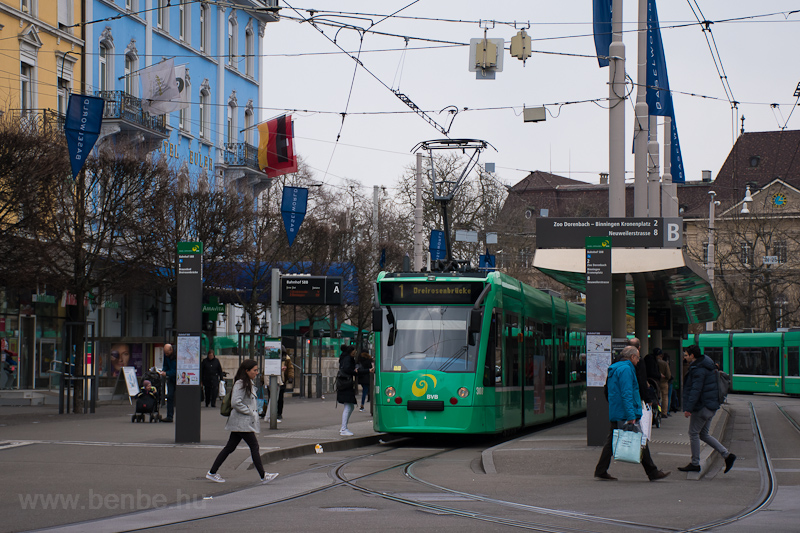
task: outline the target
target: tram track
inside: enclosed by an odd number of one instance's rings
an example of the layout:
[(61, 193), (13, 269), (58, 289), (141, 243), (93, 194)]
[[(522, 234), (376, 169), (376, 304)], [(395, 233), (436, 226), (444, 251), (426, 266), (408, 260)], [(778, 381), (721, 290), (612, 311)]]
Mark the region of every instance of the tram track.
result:
[[(306, 498), (343, 487), (425, 512), (463, 518), (487, 524), (548, 533), (592, 533), (621, 530), (652, 532), (694, 532), (707, 531), (726, 526), (750, 517), (768, 507), (775, 496), (778, 487), (776, 476), (755, 406), (749, 401), (750, 420), (761, 473), (762, 486), (755, 503), (735, 515), (688, 528), (670, 527), (520, 503), (454, 489), (423, 479), (415, 472), (423, 467), (423, 463), (462, 449), (457, 446), (430, 450), (395, 459), (390, 456), (394, 452), (413, 449), (414, 443), (387, 443), (384, 449), (308, 468), (281, 478), (288, 479), (310, 473), (326, 471), (332, 482), (324, 486), (299, 492), (254, 505), (249, 505), (230, 510), (215, 512), (211, 508), (206, 515), (192, 518), (167, 520), (142, 527), (120, 527), (116, 531), (149, 531), (196, 524), (200, 525), (205, 521), (267, 508)], [(424, 486), (430, 495), (430, 489), (458, 498), (488, 505), (489, 509), (477, 510), (444, 504), (424, 498), (416, 499), (410, 495), (414, 491), (394, 491), (376, 490), (368, 486), (369, 481), (379, 476), (397, 471), (404, 479), (418, 486)], [(392, 463), (374, 469), (371, 465), (366, 472), (348, 476), (348, 469), (363, 468), (363, 463), (377, 459)], [(504, 516), (502, 511), (491, 511), (495, 509), (512, 509), (531, 514), (530, 520), (522, 516)], [(776, 402), (776, 407), (800, 433), (800, 425)], [(104, 519), (81, 523), (85, 529), (91, 529), (92, 523), (101, 523)], [(233, 491), (226, 494), (235, 494), (243, 491)]]

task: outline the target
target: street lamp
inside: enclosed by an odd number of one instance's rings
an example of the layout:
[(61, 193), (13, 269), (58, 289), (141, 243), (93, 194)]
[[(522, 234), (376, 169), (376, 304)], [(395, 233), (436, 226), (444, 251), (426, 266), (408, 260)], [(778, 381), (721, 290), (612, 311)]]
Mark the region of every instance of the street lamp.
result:
[[(707, 264), (707, 273), (710, 285), (713, 293), (714, 285), (715, 253), (715, 207), (721, 204), (720, 202), (715, 200), (716, 193), (712, 190), (707, 192), (711, 197), (709, 205), (709, 230), (707, 252), (706, 262)], [(713, 331), (713, 322), (706, 322), (706, 331)]]

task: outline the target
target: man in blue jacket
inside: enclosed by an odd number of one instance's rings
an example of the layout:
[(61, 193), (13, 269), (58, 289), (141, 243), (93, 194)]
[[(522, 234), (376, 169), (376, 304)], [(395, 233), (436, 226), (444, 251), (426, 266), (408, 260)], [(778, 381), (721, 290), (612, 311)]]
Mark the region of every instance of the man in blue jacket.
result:
[(713, 361), (708, 357), (702, 354), (698, 345), (691, 345), (684, 350), (684, 358), (690, 366), (684, 378), (683, 399), (684, 416), (690, 418), (689, 433), (691, 448), (691, 463), (678, 469), (685, 472), (701, 472), (700, 459), (700, 439), (724, 456), (725, 468), (724, 473), (728, 472), (733, 466), (736, 456), (728, 451), (719, 441), (709, 434), (710, 425), (716, 411), (720, 406), (718, 398), (717, 369)]
[[(622, 428), (626, 424), (633, 424), (642, 417), (642, 403), (640, 398), (635, 366), (639, 361), (639, 351), (633, 346), (626, 346), (621, 352), (619, 361), (609, 367), (607, 380), (610, 428), (608, 436), (595, 470), (595, 477), (602, 480), (613, 481), (617, 479), (608, 473), (612, 455), (612, 448), (613, 430)], [(668, 476), (670, 472), (663, 472), (655, 465), (650, 455), (649, 446), (646, 446), (643, 451), (641, 463), (650, 481), (660, 480)]]

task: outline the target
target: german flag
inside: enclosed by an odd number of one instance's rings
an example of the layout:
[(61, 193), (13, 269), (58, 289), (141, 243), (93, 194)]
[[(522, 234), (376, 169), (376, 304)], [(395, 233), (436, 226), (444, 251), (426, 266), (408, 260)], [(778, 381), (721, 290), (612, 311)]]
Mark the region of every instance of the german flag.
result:
[(259, 167), (271, 178), (297, 171), (297, 161), (293, 149), (293, 130), (291, 115), (284, 115), (265, 122), (258, 126), (260, 139), (258, 153)]

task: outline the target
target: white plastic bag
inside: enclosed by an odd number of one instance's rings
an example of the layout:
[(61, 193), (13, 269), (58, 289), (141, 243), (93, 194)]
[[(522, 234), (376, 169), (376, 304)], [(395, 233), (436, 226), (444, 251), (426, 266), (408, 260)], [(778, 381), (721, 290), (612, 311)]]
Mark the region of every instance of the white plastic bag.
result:
[(650, 405), (643, 402), (642, 405), (642, 416), (640, 420), (640, 424), (641, 430), (647, 441), (651, 440), (651, 434), (653, 417), (653, 413), (651, 409)]
[(226, 386), (225, 381), (220, 381), (219, 386), (219, 394), (218, 394), (220, 398), (224, 398), (226, 394)]

